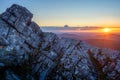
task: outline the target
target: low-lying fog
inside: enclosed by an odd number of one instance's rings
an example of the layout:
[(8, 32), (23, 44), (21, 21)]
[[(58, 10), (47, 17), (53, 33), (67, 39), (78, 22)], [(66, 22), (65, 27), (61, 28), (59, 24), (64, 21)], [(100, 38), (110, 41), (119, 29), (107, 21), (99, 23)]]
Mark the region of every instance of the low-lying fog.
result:
[(120, 28), (88, 28), (90, 27), (86, 28), (72, 27), (42, 27), (41, 29), (45, 32), (51, 32), (55, 33), (60, 37), (68, 37), (80, 40), (84, 40), (85, 41), (89, 44), (95, 46), (103, 48), (108, 48), (118, 50), (120, 50)]

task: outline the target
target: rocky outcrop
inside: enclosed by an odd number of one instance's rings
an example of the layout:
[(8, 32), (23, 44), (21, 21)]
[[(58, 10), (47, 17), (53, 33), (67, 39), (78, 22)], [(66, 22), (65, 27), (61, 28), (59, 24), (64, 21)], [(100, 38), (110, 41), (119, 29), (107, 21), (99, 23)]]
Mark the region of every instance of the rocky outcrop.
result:
[(95, 67), (97, 71), (97, 73), (99, 76), (100, 77), (103, 79), (114, 80), (119, 80), (120, 78), (120, 52), (115, 50), (105, 49), (95, 48), (91, 48), (88, 52), (91, 57), (92, 60)]
[[(0, 15), (0, 77), (1, 79), (12, 80), (22, 80), (26, 79), (33, 80), (64, 80), (62, 79), (71, 80), (87, 80), (108, 79), (120, 79), (120, 73), (119, 75), (120, 69), (120, 56), (119, 52), (113, 51), (109, 51), (113, 53), (105, 52), (110, 50), (105, 50), (97, 48), (92, 47), (81, 41), (68, 38), (58, 38), (56, 34), (53, 33), (43, 32), (40, 28), (35, 22), (31, 21), (33, 14), (24, 7), (14, 4), (13, 5)], [(101, 73), (105, 75), (101, 79)]]
[[(25, 8), (14, 4), (14, 5), (7, 9), (6, 12), (2, 13), (0, 16), (0, 35), (1, 43), (5, 52), (2, 53), (3, 55), (0, 56), (3, 58), (6, 60), (2, 59), (2, 60), (6, 61), (7, 59), (11, 65), (13, 63), (10, 63), (15, 61), (14, 60), (15, 60), (16, 63), (20, 63), (26, 59), (28, 59), (28, 57), (26, 53), (32, 52), (33, 48), (38, 48), (40, 41), (41, 40), (40, 35), (42, 32), (38, 25), (36, 23), (32, 22), (31, 23), (32, 14), (33, 13), (31, 13)], [(8, 55), (4, 55), (6, 51), (11, 53), (11, 58), (10, 57), (10, 55), (6, 54)], [(15, 58), (12, 56), (16, 55), (15, 59), (12, 58)], [(4, 57), (2, 56), (6, 56), (9, 55), (6, 58)], [(12, 61), (11, 62), (9, 60), (11, 59)], [(7, 63), (6, 65), (8, 65)], [(14, 52), (11, 52), (12, 51)]]

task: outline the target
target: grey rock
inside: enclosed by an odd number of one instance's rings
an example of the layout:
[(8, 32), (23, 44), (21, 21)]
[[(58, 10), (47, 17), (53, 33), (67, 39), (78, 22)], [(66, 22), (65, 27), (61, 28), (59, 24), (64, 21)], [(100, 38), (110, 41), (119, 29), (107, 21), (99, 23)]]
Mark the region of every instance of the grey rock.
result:
[(22, 80), (20, 78), (11, 71), (10, 70), (6, 70), (5, 73), (5, 80)]
[(3, 46), (8, 46), (9, 44), (9, 43), (4, 37), (0, 36), (0, 45)]
[(2, 63), (0, 63), (0, 67), (4, 67), (5, 65)]
[[(11, 6), (11, 7), (6, 10), (7, 11), (1, 14), (1, 18), (3, 19), (10, 24), (15, 27), (18, 28), (17, 25), (19, 25), (19, 23), (22, 23), (20, 24), (25, 23), (25, 25), (26, 25), (31, 22), (31, 19), (33, 16), (34, 15), (30, 12), (24, 7), (14, 4)], [(8, 14), (9, 14), (9, 15), (8, 16)]]
[(0, 20), (0, 36), (5, 37), (6, 37), (9, 31), (9, 26), (8, 28), (9, 25), (5, 23), (7, 22), (4, 22), (1, 18)]
[(119, 74), (120, 72), (120, 60), (117, 60), (117, 63), (115, 69)]
[(120, 54), (119, 51), (107, 49), (94, 48), (94, 46), (91, 50), (91, 53), (93, 53), (89, 55), (93, 55), (93, 57), (97, 62), (100, 67), (99, 66), (99, 70), (100, 70), (102, 74), (107, 75), (103, 78), (106, 79), (119, 80), (118, 77), (119, 75), (120, 77), (119, 72), (120, 68), (118, 67), (120, 67), (119, 62), (119, 58)]

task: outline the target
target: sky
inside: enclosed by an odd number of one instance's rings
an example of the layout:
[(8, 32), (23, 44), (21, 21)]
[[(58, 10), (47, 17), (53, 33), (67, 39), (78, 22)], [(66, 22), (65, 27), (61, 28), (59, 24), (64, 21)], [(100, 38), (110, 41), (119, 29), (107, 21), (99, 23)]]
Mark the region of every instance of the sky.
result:
[(0, 0), (0, 14), (6, 10), (6, 8), (10, 7), (13, 4), (18, 4), (25, 7), (30, 11), (33, 13), (33, 18), (32, 20), (36, 22), (39, 26), (64, 26), (66, 24), (70, 26), (76, 26), (74, 27), (85, 26), (92, 26), (109, 27), (120, 27), (120, 0)]

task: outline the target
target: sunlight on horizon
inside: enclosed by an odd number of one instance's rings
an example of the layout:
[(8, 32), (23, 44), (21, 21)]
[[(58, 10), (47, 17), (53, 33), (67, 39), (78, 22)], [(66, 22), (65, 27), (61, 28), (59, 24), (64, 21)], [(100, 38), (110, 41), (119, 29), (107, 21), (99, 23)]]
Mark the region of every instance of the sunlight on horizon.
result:
[(87, 27), (83, 28), (85, 27), (82, 28), (78, 27), (66, 27), (68, 28), (62, 27), (57, 27), (59, 28), (55, 27), (48, 27), (48, 30), (47, 27), (45, 28), (46, 27), (43, 28), (44, 30), (45, 31), (59, 33), (104, 33), (102, 34), (106, 33), (104, 34), (108, 33), (106, 34), (111, 33), (119, 33), (120, 32), (120, 28), (114, 28), (108, 27), (102, 28), (104, 27), (100, 28), (95, 28), (89, 27), (91, 28)]
[(109, 32), (112, 30), (109, 28), (104, 28), (103, 31), (108, 33)]

